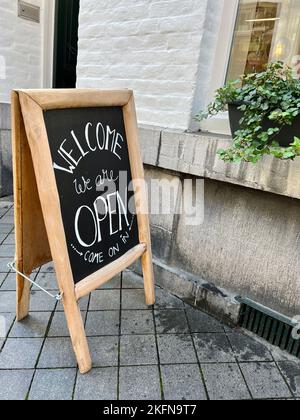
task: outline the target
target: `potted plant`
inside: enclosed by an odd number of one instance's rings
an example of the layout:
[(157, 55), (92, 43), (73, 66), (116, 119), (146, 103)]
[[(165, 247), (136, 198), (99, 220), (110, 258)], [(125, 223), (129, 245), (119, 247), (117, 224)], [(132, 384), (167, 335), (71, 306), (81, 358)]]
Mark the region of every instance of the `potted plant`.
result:
[(233, 136), (233, 145), (225, 150), (219, 150), (218, 153), (221, 159), (228, 162), (238, 162), (243, 161), (256, 163), (264, 155), (269, 154), (281, 159), (293, 159), (300, 154), (300, 106), (300, 81), (294, 77), (292, 68), (281, 62), (274, 62), (267, 65), (263, 72), (245, 75), (234, 82), (229, 82), (217, 91), (214, 102), (209, 105), (206, 111), (200, 113), (196, 116), (196, 120), (201, 121), (222, 111), (229, 110), (230, 123)]

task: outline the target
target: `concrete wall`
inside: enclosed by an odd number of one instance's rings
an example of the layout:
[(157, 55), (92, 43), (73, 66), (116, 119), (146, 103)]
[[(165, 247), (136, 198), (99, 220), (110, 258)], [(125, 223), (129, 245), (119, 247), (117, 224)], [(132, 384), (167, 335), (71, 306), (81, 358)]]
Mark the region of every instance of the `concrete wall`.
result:
[[(137, 0), (81, 0), (78, 69), (78, 87), (89, 87), (100, 88), (121, 87), (135, 89), (139, 122), (148, 124), (186, 129), (190, 126), (192, 113), (202, 99), (210, 74), (220, 17), (224, 0)], [(201, 95), (198, 95), (200, 87)]]
[[(300, 223), (300, 200), (288, 197), (288, 190), (292, 191), (294, 196), (300, 197), (300, 185), (298, 181), (300, 174), (300, 158), (293, 162), (278, 163), (278, 160), (268, 158), (262, 162), (264, 169), (262, 176), (259, 170), (260, 166), (246, 165), (242, 171), (240, 166), (219, 164), (217, 172), (212, 171), (216, 164), (216, 149), (230, 140), (216, 137), (214, 139), (203, 136), (145, 127), (140, 130), (144, 160), (147, 164), (147, 179), (172, 180), (174, 187), (186, 178), (205, 177), (205, 212), (204, 223), (197, 226), (189, 226), (185, 220), (185, 215), (170, 214), (172, 215), (151, 216), (153, 244), (158, 282), (188, 300), (201, 295), (197, 288), (213, 291), (216, 296), (232, 302), (232, 296), (239, 295), (250, 298), (289, 316), (300, 315), (300, 283), (299, 279), (300, 265), (300, 243), (299, 239)], [(236, 312), (231, 304), (226, 304), (224, 311), (230, 310), (229, 319), (236, 320)], [(255, 174), (259, 182), (253, 182), (250, 189), (249, 173)], [(182, 189), (177, 188), (178, 200)], [(157, 200), (158, 195), (153, 195), (151, 200)], [(289, 184), (295, 187), (290, 189)]]
[(43, 37), (44, 23), (43, 8), (44, 0), (27, 0), (27, 2), (41, 6), (41, 24), (18, 18), (18, 4), (17, 0), (1, 0), (0, 5), (0, 26), (1, 30), (0, 43), (0, 56), (5, 66), (5, 78), (0, 78), (0, 103), (10, 103), (10, 91), (15, 88), (37, 88), (42, 87), (43, 73)]
[(1, 30), (0, 43), (0, 166), (0, 197), (12, 194), (12, 162), (11, 143), (10, 120), (10, 102), (11, 90), (18, 88), (42, 88), (45, 78), (43, 74), (44, 66), (45, 53), (43, 49), (45, 32), (45, 23), (49, 17), (44, 8), (44, 0), (26, 0), (27, 2), (41, 7), (41, 21), (39, 24), (22, 19), (18, 17), (18, 0), (0, 0), (0, 26)]
[(12, 157), (11, 134), (10, 109), (10, 104), (0, 104), (0, 197), (7, 196), (12, 194), (13, 187), (12, 170)]

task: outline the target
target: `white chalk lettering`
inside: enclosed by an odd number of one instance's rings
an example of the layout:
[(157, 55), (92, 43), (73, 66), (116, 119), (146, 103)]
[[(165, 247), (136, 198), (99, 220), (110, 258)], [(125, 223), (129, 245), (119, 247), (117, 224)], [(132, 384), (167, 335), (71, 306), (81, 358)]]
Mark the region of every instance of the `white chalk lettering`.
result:
[[(77, 211), (75, 217), (75, 232), (77, 239), (81, 246), (87, 248), (103, 241), (102, 235), (103, 225), (104, 222), (109, 223), (110, 232), (110, 236), (114, 236), (123, 230), (125, 221), (127, 229), (130, 225), (127, 215), (127, 209), (118, 191), (108, 195), (105, 199), (103, 196), (99, 196), (94, 202), (92, 208), (88, 206), (81, 206)], [(89, 234), (92, 234), (93, 240), (88, 244), (82, 237), (80, 226), (82, 222), (85, 226), (89, 225)], [(118, 220), (117, 224), (115, 227), (116, 220)]]
[[(75, 217), (75, 231), (76, 237), (78, 241), (82, 246), (87, 248), (92, 246), (96, 243), (97, 239), (97, 225), (95, 216), (92, 210), (87, 206), (81, 206), (77, 211)], [(93, 222), (94, 226), (94, 233), (95, 231), (94, 240), (90, 243), (88, 244), (82, 240), (79, 230), (79, 222), (81, 214), (84, 209), (86, 209), (92, 217), (91, 220)]]
[(111, 258), (118, 254), (120, 251), (120, 249), (119, 244), (115, 244), (117, 245), (110, 248), (108, 253)]
[(95, 143), (92, 147), (91, 140), (91, 130), (93, 127), (92, 123), (88, 122), (85, 127), (85, 134), (84, 138), (81, 142), (74, 130), (71, 130), (69, 139), (65, 139), (60, 145), (57, 151), (57, 153), (67, 165), (65, 166), (56, 162), (53, 163), (54, 170), (63, 171), (70, 174), (73, 174), (75, 170), (83, 159), (84, 158), (91, 153), (94, 153), (98, 151), (107, 151), (112, 153), (121, 161), (121, 157), (118, 150), (122, 149), (124, 141), (123, 136), (114, 129), (112, 130), (109, 125), (104, 126), (100, 121), (94, 129), (95, 131)]
[(96, 145), (93, 149), (90, 142), (89, 132), (89, 128), (92, 127), (92, 123), (88, 123), (86, 124), (85, 133), (85, 139), (88, 146), (89, 150), (93, 152), (97, 150), (97, 146)]
[(76, 179), (73, 183), (75, 187), (75, 190), (78, 195), (84, 194), (88, 191), (90, 191), (93, 189), (90, 185), (91, 180), (89, 179), (86, 180), (83, 176), (81, 179), (82, 182), (81, 182)]
[(121, 159), (121, 158), (116, 151), (116, 149), (117, 147), (121, 149), (122, 149), (122, 145), (119, 142), (119, 140), (123, 142), (124, 144), (124, 139), (118, 132), (117, 134), (113, 150), (113, 153), (117, 156), (120, 161)]
[[(101, 222), (106, 219), (106, 218), (108, 211), (108, 206), (106, 201), (103, 197), (99, 197), (95, 200), (94, 204), (94, 208), (96, 216), (98, 232), (98, 242), (101, 242), (102, 240), (101, 227)], [(102, 207), (102, 209), (101, 210), (101, 204), (105, 205), (104, 206), (104, 212)], [(101, 215), (102, 215), (102, 217), (98, 217)]]
[(98, 253), (92, 253), (89, 251), (87, 251), (84, 256), (84, 260), (87, 262), (92, 263), (96, 263), (98, 264), (103, 262), (104, 261), (104, 257), (102, 252)]
[[(106, 137), (105, 134), (105, 130), (102, 124), (100, 123), (98, 123), (96, 129), (96, 133), (97, 143), (100, 150), (104, 150), (106, 141), (105, 142)], [(102, 140), (102, 144), (99, 136), (99, 131), (101, 127)]]
[(110, 216), (109, 221), (110, 231), (110, 235), (112, 236), (119, 232), (118, 228), (114, 230), (113, 229), (113, 215), (117, 214), (116, 201), (116, 194), (114, 193), (107, 195), (108, 208)]

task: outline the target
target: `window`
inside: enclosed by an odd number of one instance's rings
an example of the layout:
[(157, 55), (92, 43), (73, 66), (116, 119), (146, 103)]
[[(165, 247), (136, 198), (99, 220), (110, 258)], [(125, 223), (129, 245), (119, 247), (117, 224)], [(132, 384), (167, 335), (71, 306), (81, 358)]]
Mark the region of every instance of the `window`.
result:
[(300, 0), (264, 1), (240, 0), (239, 5), (227, 75), (227, 80), (234, 80), (242, 74), (262, 71), (267, 62), (280, 60), (292, 64), (295, 56), (299, 56), (300, 52)]
[[(220, 41), (217, 50), (210, 96), (209, 100), (212, 100), (216, 89), (223, 85), (225, 81), (237, 79), (240, 75), (262, 70), (267, 62), (280, 60), (295, 66), (300, 63), (300, 0), (267, 0), (263, 1), (243, 0), (224, 0), (224, 10), (220, 32)], [(230, 134), (227, 112), (219, 117), (204, 124), (203, 129), (224, 134)], [(300, 77), (300, 66), (298, 66), (298, 72)]]

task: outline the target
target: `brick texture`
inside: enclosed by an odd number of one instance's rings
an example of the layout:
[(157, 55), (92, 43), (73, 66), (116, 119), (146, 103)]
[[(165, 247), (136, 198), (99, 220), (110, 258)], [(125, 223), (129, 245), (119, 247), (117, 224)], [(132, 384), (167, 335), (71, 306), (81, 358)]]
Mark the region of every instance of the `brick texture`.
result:
[[(195, 103), (195, 96), (200, 66), (199, 62), (201, 45), (208, 25), (212, 26), (212, 16), (219, 14), (209, 6), (208, 0), (165, 0), (140, 0), (136, 1), (126, 0), (81, 0), (78, 69), (78, 87), (92, 87), (105, 88), (120, 87), (131, 88), (135, 90), (139, 121), (141, 123), (184, 129), (188, 128)], [(213, 0), (214, 4), (221, 4), (222, 0)], [(206, 42), (206, 48), (210, 48), (210, 42)]]

